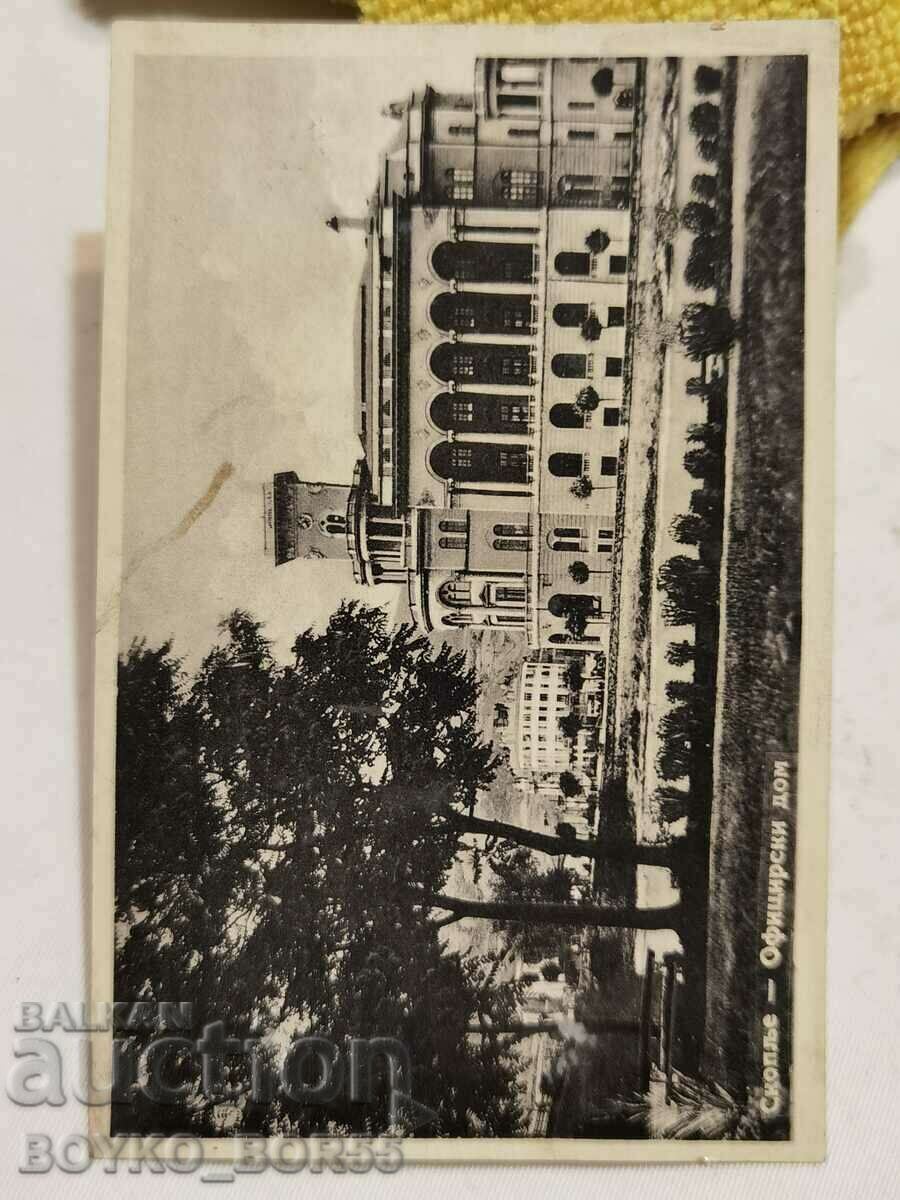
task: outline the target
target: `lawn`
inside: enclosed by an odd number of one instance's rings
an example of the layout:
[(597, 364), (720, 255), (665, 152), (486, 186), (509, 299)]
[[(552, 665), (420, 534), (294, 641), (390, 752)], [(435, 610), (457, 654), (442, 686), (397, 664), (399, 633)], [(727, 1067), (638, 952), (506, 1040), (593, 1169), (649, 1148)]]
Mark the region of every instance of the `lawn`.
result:
[(755, 1031), (762, 986), (757, 959), (759, 874), (767, 757), (772, 750), (796, 750), (800, 652), (800, 598), (802, 551), (804, 219), (806, 83), (803, 60), (782, 57), (768, 64), (753, 122), (746, 224), (741, 337), (736, 399), (729, 417), (734, 426), (733, 482), (728, 515), (719, 687), (722, 695), (714, 771), (715, 787), (710, 872), (707, 1007), (702, 1069), (738, 1095), (755, 1079), (750, 1069), (759, 1052)]

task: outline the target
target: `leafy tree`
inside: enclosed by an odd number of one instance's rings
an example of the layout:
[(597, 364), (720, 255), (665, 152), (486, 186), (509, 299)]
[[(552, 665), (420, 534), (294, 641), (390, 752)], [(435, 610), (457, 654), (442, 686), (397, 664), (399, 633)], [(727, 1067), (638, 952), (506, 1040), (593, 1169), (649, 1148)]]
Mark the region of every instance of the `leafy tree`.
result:
[(705, 523), (697, 514), (689, 513), (676, 516), (670, 524), (670, 532), (673, 539), (684, 544), (698, 545), (707, 534), (707, 528)]
[(669, 680), (665, 686), (665, 692), (668, 700), (674, 704), (682, 703), (689, 705), (696, 702), (698, 689), (696, 684), (692, 681), (682, 680)]
[(691, 763), (691, 726), (690, 713), (686, 705), (677, 705), (667, 711), (660, 720), (658, 729), (661, 745), (657, 755), (657, 770), (663, 779), (673, 781), (689, 775)]
[(576, 693), (580, 691), (583, 683), (583, 670), (582, 661), (577, 657), (571, 659), (567, 664), (564, 671), (563, 676), (566, 685), (569, 690)]
[(719, 153), (719, 140), (718, 136), (712, 136), (710, 137), (699, 137), (697, 145), (697, 150), (699, 155), (704, 161), (713, 162), (717, 160)]
[(720, 304), (693, 303), (684, 307), (680, 327), (681, 339), (689, 356), (693, 359), (699, 360), (708, 355), (725, 352), (733, 343), (737, 332), (735, 323), (727, 306)]
[(663, 618), (668, 625), (692, 624), (706, 616), (710, 612), (717, 597), (718, 579), (709, 566), (697, 559), (678, 554), (662, 564), (658, 573), (657, 586), (667, 594), (662, 606)]
[(580, 585), (586, 583), (590, 577), (591, 573), (586, 563), (580, 560), (577, 560), (569, 564), (568, 570), (569, 576), (575, 583)]
[(575, 406), (581, 413), (586, 414), (595, 411), (598, 407), (600, 403), (600, 396), (592, 386), (588, 385), (579, 390), (575, 402)]
[(559, 728), (565, 738), (572, 742), (576, 738), (582, 727), (581, 721), (577, 714), (573, 712), (569, 712), (562, 717), (559, 722)]
[(685, 270), (685, 281), (693, 288), (701, 290), (713, 287), (716, 281), (716, 268), (720, 253), (720, 240), (712, 234), (698, 234), (692, 241)]
[(716, 223), (716, 216), (714, 208), (708, 203), (697, 201), (690, 201), (682, 207), (681, 218), (682, 225), (691, 232), (696, 234), (709, 235), (714, 231)]
[(689, 116), (689, 127), (694, 134), (700, 138), (713, 138), (718, 136), (720, 121), (720, 109), (718, 105), (706, 100), (692, 107)]
[(605, 252), (608, 248), (610, 244), (610, 239), (608, 234), (603, 230), (598, 228), (590, 232), (585, 239), (585, 244), (588, 250), (593, 254), (599, 254)]
[(709, 202), (714, 201), (717, 195), (718, 187), (718, 181), (716, 175), (708, 173), (700, 173), (693, 176), (691, 184), (691, 189), (693, 193), (698, 199)]
[(586, 341), (593, 342), (599, 339), (603, 330), (603, 326), (599, 319), (595, 314), (591, 313), (583, 322), (581, 326), (581, 335)]
[(655, 798), (658, 805), (661, 820), (668, 824), (672, 824), (688, 815), (690, 797), (689, 793), (671, 784), (663, 784), (655, 791)]
[(693, 662), (695, 653), (695, 649), (694, 644), (686, 640), (681, 640), (669, 644), (666, 651), (666, 659), (672, 665), (678, 667), (687, 665)]
[(584, 793), (582, 785), (575, 775), (569, 770), (561, 772), (559, 779), (560, 790), (563, 796), (570, 798), (579, 796)]
[(707, 447), (715, 453), (720, 454), (724, 452), (724, 431), (722, 425), (717, 421), (706, 421), (692, 424), (688, 428), (687, 437), (690, 442)]
[(702, 64), (695, 69), (694, 80), (696, 91), (701, 94), (710, 94), (720, 90), (722, 83), (722, 70)]
[(684, 457), (684, 466), (688, 473), (695, 478), (704, 479), (715, 479), (721, 468), (721, 457), (709, 448), (701, 445), (687, 450)]
[[(442, 888), (458, 849), (459, 832), (441, 813), (446, 805), (469, 807), (494, 768), (491, 748), (482, 744), (473, 718), (477, 684), (462, 654), (434, 649), (408, 627), (392, 629), (380, 609), (343, 604), (323, 632), (299, 635), (290, 666), (275, 664), (259, 624), (237, 612), (222, 625), (223, 641), (208, 654), (189, 687), (165, 647), (155, 653), (136, 646), (120, 665), (118, 912), (125, 926), (117, 959), (116, 999), (175, 998), (193, 1003), (198, 1028), (209, 1019), (223, 1020), (238, 1036), (291, 1019), (336, 1041), (373, 1032), (405, 1041), (415, 1063), (432, 1064), (415, 1098), (438, 1112), (436, 1131), (458, 1135), (493, 1122), (510, 1132), (516, 1120), (515, 1065), (502, 1042), (470, 1049), (464, 1032), (467, 1021), (506, 1003), (501, 989), (476, 986), (465, 963), (444, 952), (436, 922), (422, 918), (421, 891)], [(244, 1113), (245, 1128), (317, 1131), (341, 1110), (337, 1099), (331, 1107), (302, 1111), (281, 1100)], [(212, 1129), (211, 1105), (195, 1088), (187, 1102), (165, 1118), (184, 1127)], [(382, 1099), (363, 1111), (343, 1114), (351, 1122), (383, 1120)], [(134, 1111), (121, 1121), (158, 1121), (160, 1116)], [(447, 1090), (440, 1075), (472, 1083)], [(433, 1017), (442, 1008), (460, 1021)], [(422, 990), (430, 969), (436, 985)]]
[(590, 478), (586, 475), (582, 475), (575, 480), (571, 486), (570, 490), (572, 495), (579, 499), (583, 500), (589, 498), (593, 491), (593, 484)]

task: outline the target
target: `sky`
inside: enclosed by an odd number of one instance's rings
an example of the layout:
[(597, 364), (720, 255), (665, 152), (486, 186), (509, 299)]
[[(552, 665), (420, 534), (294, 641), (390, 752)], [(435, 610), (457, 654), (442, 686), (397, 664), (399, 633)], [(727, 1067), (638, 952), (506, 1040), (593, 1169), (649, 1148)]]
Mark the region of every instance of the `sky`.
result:
[(356, 433), (354, 328), (364, 257), (363, 234), (350, 230), (336, 234), (324, 224), (332, 214), (361, 215), (377, 181), (380, 157), (398, 135), (398, 126), (381, 109), (424, 85), (471, 91), (474, 62), (421, 57), (384, 60), (238, 59), (179, 57), (138, 57), (135, 76), (126, 396), (125, 498), (120, 646), (142, 637), (154, 645), (172, 637), (176, 654), (195, 664), (213, 642), (219, 620), (237, 606), (263, 619), (278, 653), (285, 655), (299, 630), (323, 622), (344, 596), (397, 606), (400, 589), (355, 586), (349, 562), (272, 564), (263, 554), (261, 487), (276, 471), (292, 469), (304, 478), (349, 483), (360, 448)]

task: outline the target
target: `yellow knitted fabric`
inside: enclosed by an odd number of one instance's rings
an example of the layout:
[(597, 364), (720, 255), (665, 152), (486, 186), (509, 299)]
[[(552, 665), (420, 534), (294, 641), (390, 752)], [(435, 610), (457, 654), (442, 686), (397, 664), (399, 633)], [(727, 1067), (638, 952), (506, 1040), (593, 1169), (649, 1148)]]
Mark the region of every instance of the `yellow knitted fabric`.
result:
[(841, 227), (845, 227), (885, 169), (900, 152), (900, 0), (729, 0), (472, 0), (358, 0), (366, 19), (383, 21), (530, 22), (595, 21), (601, 17), (605, 22), (734, 20), (739, 19), (839, 19), (842, 27), (840, 122), (842, 141), (841, 198)]

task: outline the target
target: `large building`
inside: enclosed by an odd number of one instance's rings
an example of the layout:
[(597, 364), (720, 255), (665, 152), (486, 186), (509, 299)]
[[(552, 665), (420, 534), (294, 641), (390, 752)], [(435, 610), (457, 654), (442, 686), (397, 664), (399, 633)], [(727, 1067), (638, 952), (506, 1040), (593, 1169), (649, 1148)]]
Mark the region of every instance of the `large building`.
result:
[[(519, 671), (514, 706), (515, 717), (505, 738), (510, 748), (510, 768), (518, 780), (530, 790), (558, 799), (560, 773), (570, 771), (583, 786), (585, 795), (589, 795), (595, 786), (599, 756), (598, 723), (603, 714), (604, 683), (601, 665), (593, 655), (585, 655), (584, 668), (570, 659), (568, 663), (546, 657), (550, 650), (537, 661), (524, 661)], [(569, 805), (570, 811), (560, 818), (579, 825), (583, 824), (585, 800), (581, 799)]]
[(369, 257), (361, 290), (359, 337), (359, 431), (365, 450), (351, 485), (304, 483), (291, 472), (277, 474), (266, 495), (267, 541), (276, 562), (350, 554), (358, 582), (406, 584), (414, 620), (426, 630), (464, 626), (502, 626), (523, 631), (529, 647), (603, 648), (608, 644), (621, 442), (627, 407), (630, 241), (641, 65), (635, 60), (585, 58), (548, 60), (490, 59), (476, 61), (474, 94), (441, 94), (429, 88), (389, 110), (402, 124), (395, 148), (388, 154), (364, 229)]

